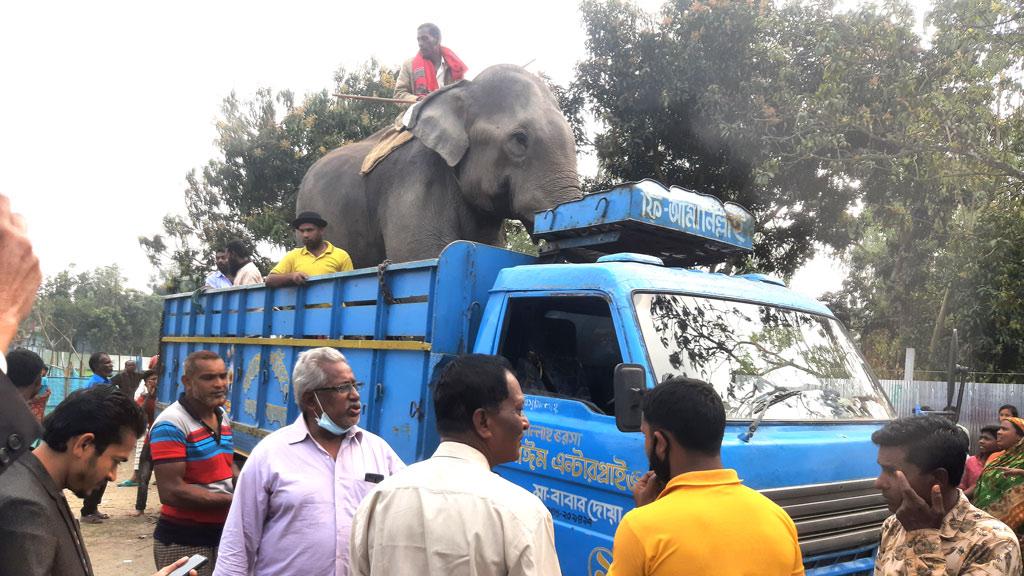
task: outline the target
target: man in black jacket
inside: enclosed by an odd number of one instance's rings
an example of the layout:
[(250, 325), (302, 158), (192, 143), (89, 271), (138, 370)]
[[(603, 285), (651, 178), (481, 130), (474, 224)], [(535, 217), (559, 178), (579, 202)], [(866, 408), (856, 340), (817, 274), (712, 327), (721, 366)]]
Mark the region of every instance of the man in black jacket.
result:
[[(81, 392), (81, 397), (66, 408), (59, 407), (46, 422), (54, 427), (34, 454), (28, 449), (39, 435), (39, 426), (15, 387), (6, 376), (6, 353), (17, 332), (18, 325), (29, 313), (41, 280), (41, 272), (20, 217), (11, 213), (8, 199), (0, 194), (0, 475), (0, 573), (32, 576), (74, 574), (92, 575), (91, 566), (80, 532), (61, 490), (66, 487), (82, 495), (97, 484), (92, 480), (106, 468), (104, 481), (116, 473), (116, 462), (126, 459), (134, 444), (134, 437), (145, 431), (144, 416), (131, 400), (108, 386)], [(75, 415), (78, 403), (99, 401), (101, 397), (120, 414), (126, 415), (126, 425), (122, 426), (118, 418), (99, 427), (69, 420), (68, 415)], [(99, 441), (95, 430), (108, 430), (113, 425), (120, 436), (117, 447), (111, 447), (103, 431)], [(188, 560), (183, 558), (152, 575), (166, 576)], [(95, 417), (85, 421), (95, 423)]]
[(92, 568), (78, 526), (63, 495), (63, 490), (68, 489), (83, 499), (102, 482), (115, 479), (117, 466), (131, 457), (136, 440), (146, 429), (145, 417), (132, 400), (113, 387), (101, 386), (74, 392), (45, 419), (43, 441), (33, 452), (22, 456), (5, 475), (0, 487), (0, 558), (4, 558), (4, 570), (18, 575), (90, 575)]

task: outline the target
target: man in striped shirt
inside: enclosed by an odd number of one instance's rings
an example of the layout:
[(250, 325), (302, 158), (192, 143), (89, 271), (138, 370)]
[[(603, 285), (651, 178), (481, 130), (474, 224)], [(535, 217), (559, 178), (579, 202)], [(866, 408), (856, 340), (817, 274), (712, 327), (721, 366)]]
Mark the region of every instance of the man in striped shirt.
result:
[(233, 462), (232, 433), (228, 416), (223, 407), (227, 399), (228, 375), (224, 362), (216, 353), (204, 350), (192, 353), (186, 358), (182, 380), (185, 392), (156, 419), (151, 430), (150, 443), (155, 476), (162, 505), (161, 512), (154, 534), (154, 556), (157, 566), (162, 566), (185, 555), (201, 554), (210, 560), (199, 572), (200, 576), (209, 576), (215, 567), (218, 545), (231, 502), (238, 471)]

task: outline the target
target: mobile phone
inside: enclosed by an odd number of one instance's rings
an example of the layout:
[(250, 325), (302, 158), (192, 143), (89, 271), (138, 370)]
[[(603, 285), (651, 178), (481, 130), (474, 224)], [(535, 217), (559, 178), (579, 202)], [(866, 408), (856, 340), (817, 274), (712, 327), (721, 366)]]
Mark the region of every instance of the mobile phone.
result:
[(192, 570), (197, 569), (205, 565), (208, 560), (206, 557), (196, 553), (195, 555), (191, 556), (185, 564), (174, 571), (168, 576), (186, 576)]

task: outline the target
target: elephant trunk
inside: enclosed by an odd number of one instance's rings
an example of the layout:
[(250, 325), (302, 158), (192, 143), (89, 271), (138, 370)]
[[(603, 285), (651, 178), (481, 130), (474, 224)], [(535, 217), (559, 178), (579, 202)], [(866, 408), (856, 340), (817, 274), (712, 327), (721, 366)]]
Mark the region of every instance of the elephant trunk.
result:
[(528, 183), (513, 196), (512, 209), (515, 218), (519, 219), (526, 227), (528, 231), (532, 232), (534, 219), (537, 212), (547, 210), (565, 202), (579, 199), (583, 196), (576, 170), (566, 170), (549, 176), (541, 181)]

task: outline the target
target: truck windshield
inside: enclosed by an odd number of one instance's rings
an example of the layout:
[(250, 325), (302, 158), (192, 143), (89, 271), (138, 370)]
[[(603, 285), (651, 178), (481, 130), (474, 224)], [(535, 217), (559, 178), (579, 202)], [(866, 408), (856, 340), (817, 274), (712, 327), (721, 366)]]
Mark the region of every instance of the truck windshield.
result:
[(656, 378), (659, 382), (677, 375), (707, 381), (721, 394), (729, 420), (753, 419), (763, 411), (765, 419), (811, 421), (865, 419), (880, 420), (892, 417), (889, 404), (840, 324), (832, 318), (765, 305), (675, 294), (637, 293), (634, 299), (641, 330)]

